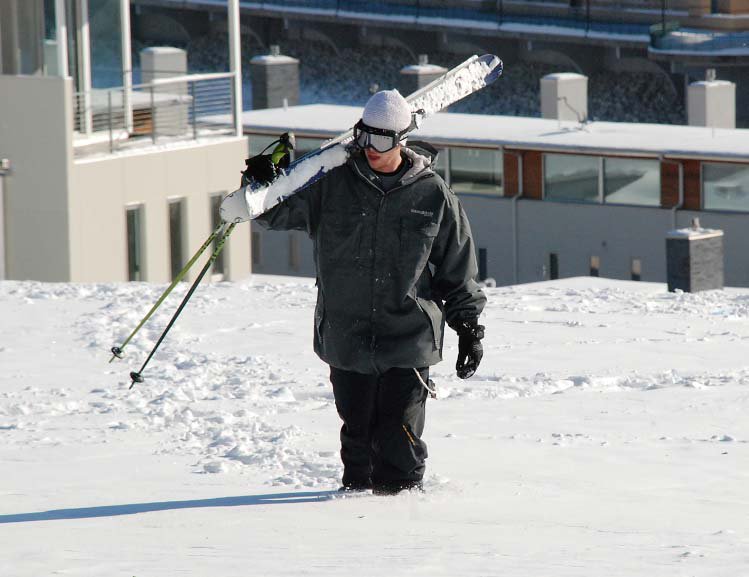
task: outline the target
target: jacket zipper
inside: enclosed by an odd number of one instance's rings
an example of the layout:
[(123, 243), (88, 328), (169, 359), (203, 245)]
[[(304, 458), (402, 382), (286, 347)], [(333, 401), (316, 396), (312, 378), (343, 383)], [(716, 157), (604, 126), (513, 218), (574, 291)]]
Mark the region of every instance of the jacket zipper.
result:
[(414, 448), (417, 446), (415, 441), (412, 435), (405, 424), (403, 424), (402, 427), (407, 437), (411, 444)]
[(372, 332), (370, 344), (371, 361), (376, 374), (378, 371), (375, 358), (376, 352), (375, 321), (374, 317), (376, 312), (374, 298), (375, 300), (375, 286), (377, 275), (376, 262), (377, 264), (377, 232), (382, 206), (387, 195), (393, 192), (424, 178), (434, 176), (435, 172), (420, 173), (411, 178), (408, 182), (404, 182), (388, 191), (387, 193), (373, 182), (362, 174), (355, 162), (352, 163), (358, 176), (366, 183), (373, 187), (379, 194), (379, 200), (376, 217), (373, 244), (373, 273), (371, 279), (371, 289), (372, 297), (370, 317), (370, 325)]
[[(371, 291), (372, 297), (370, 319), (370, 327), (372, 331), (371, 344), (371, 361), (376, 373), (378, 372), (376, 361), (376, 347), (375, 324), (376, 309), (375, 302), (377, 271), (377, 235), (379, 224), (381, 211), (385, 200), (385, 196), (384, 192), (380, 191), (380, 196), (376, 215), (373, 242), (373, 257), (371, 281)], [(374, 187), (379, 190), (380, 189), (373, 184)]]

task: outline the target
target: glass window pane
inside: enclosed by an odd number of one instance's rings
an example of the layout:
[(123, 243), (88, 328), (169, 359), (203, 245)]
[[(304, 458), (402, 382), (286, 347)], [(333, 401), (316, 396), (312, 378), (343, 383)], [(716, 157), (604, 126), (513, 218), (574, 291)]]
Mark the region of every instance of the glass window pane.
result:
[(605, 158), (604, 163), (604, 188), (605, 202), (612, 203), (651, 206), (660, 206), (660, 162), (654, 159)]
[(126, 210), (126, 220), (128, 281), (140, 281), (144, 280), (143, 261), (142, 214), (142, 207), (131, 207)]
[(502, 164), (500, 150), (494, 150), (457, 148), (451, 148), (449, 156), (451, 187), (455, 193), (466, 194), (502, 195)]
[[(249, 155), (254, 156), (261, 154), (264, 149), (270, 144), (278, 139), (277, 137), (266, 135), (261, 135), (251, 134), (248, 136), (249, 146)], [(272, 148), (267, 151), (267, 153), (272, 152)]]
[(177, 200), (169, 203), (169, 218), (170, 252), (171, 276), (173, 281), (181, 271), (184, 265), (184, 240), (185, 232), (183, 224), (184, 218), (184, 200)]
[(262, 234), (258, 231), (252, 231), (251, 238), (251, 256), (253, 265), (262, 265)]
[[(220, 207), (223, 197), (223, 196), (219, 194), (211, 197), (210, 201), (211, 207), (211, 222), (212, 230), (215, 230), (222, 221), (220, 214)], [(218, 255), (213, 264), (212, 271), (212, 275), (224, 275), (225, 271), (224, 249)], [(213, 243), (213, 249), (216, 249), (222, 237), (223, 236), (217, 236)]]
[(432, 166), (433, 170), (445, 180), (446, 174), (447, 161), (449, 153), (448, 149), (439, 149), (438, 154), (435, 161)]
[(714, 210), (749, 211), (749, 166), (724, 163), (702, 163), (704, 208)]
[(544, 154), (544, 194), (546, 199), (585, 202), (599, 202), (598, 188), (599, 157), (576, 155)]
[(293, 159), (298, 159), (310, 152), (319, 149), (326, 140), (322, 139), (304, 138), (296, 138), (295, 148), (293, 152)]
[(549, 253), (549, 280), (555, 280), (559, 278), (559, 259), (557, 253)]
[(88, 0), (89, 18), (89, 28), (91, 47), (92, 87), (97, 88), (119, 87), (123, 85), (121, 43), (121, 35), (120, 0)]

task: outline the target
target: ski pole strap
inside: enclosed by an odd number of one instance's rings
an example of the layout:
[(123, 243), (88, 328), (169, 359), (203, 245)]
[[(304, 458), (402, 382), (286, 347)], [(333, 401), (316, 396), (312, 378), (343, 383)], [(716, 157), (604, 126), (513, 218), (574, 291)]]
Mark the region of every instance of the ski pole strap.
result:
[(430, 379), (426, 383), (419, 372), (415, 367), (413, 369), (418, 379), (421, 384), (427, 391), (430, 397), (434, 399), (438, 398), (437, 388), (435, 383)]
[[(133, 388), (135, 384), (145, 382), (142, 374), (148, 364), (172, 327), (203, 278), (215, 261), (222, 250), (228, 238), (236, 225), (236, 223), (228, 224), (223, 222), (217, 235), (219, 239), (215, 248), (210, 257), (203, 267), (198, 276), (193, 283), (158, 340), (138, 372), (134, 371), (130, 373), (131, 383), (129, 390)], [(225, 231), (221, 235), (221, 229), (226, 226)]]
[(224, 225), (222, 222), (209, 236), (199, 249), (176, 276), (172, 282), (162, 294), (152, 307), (126, 339), (120, 346), (113, 346), (111, 350), (113, 355), (109, 362), (111, 363), (115, 358), (123, 359), (124, 354), (124, 348), (160, 306), (176, 286), (184, 277), (203, 253), (215, 239)]

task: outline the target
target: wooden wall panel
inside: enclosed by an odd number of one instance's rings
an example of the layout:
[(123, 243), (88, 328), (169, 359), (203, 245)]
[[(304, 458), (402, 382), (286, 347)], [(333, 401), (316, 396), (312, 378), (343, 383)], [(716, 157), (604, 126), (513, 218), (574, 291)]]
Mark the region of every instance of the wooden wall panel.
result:
[(686, 160), (684, 164), (684, 209), (698, 211), (702, 209), (701, 188), (701, 162), (698, 160)]
[(543, 196), (543, 188), (542, 184), (543, 174), (543, 156), (541, 152), (535, 151), (525, 151), (523, 154), (523, 182), (524, 192), (523, 197), (525, 198), (541, 200)]
[[(684, 203), (682, 209), (687, 210), (701, 210), (702, 206), (701, 189), (701, 162), (697, 160), (682, 160), (684, 185)], [(661, 163), (661, 207), (666, 208), (672, 208), (678, 204), (679, 196), (679, 167), (676, 161), (669, 161)]]
[(672, 208), (678, 203), (679, 195), (679, 165), (670, 161), (661, 163), (661, 207), (666, 208)]
[(513, 197), (517, 195), (519, 183), (518, 180), (518, 157), (516, 151), (505, 150), (503, 158), (503, 178), (504, 196)]

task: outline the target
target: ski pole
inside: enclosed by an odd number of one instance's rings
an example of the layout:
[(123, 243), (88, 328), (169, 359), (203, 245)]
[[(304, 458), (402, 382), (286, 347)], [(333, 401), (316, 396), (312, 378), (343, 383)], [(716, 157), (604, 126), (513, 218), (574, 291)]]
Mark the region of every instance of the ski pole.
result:
[[(129, 389), (133, 388), (135, 384), (144, 382), (142, 374), (151, 359), (191, 297), (199, 284), (216, 259), (223, 248), (226, 241), (236, 225), (236, 222), (228, 225), (224, 233), (220, 238), (216, 247), (196, 279), (193, 283), (158, 340), (138, 372), (132, 371), (130, 375), (132, 381)], [(222, 228), (227, 223), (222, 223)]]
[(165, 290), (156, 302), (126, 339), (120, 346), (114, 346), (111, 348), (112, 356), (110, 363), (116, 358), (122, 359), (124, 354), (124, 348), (160, 306), (171, 292), (187, 273), (189, 270), (208, 247), (215, 239), (224, 223), (220, 223), (199, 249), (176, 276), (172, 282)]

